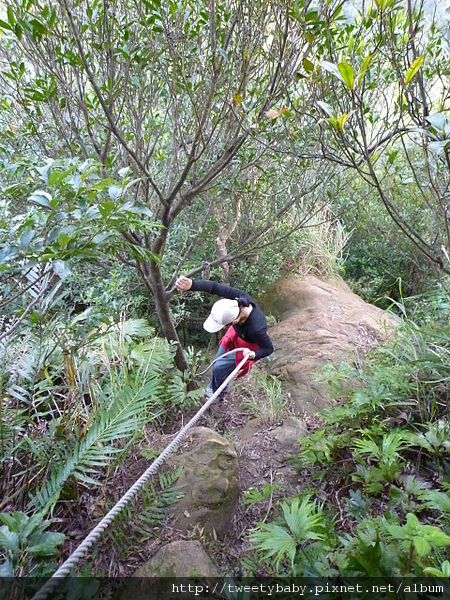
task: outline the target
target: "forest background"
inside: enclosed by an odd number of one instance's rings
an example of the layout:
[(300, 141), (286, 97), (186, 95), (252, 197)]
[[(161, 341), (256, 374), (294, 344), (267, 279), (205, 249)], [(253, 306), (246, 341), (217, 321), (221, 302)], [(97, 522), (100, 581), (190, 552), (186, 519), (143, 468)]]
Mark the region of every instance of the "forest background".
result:
[[(308, 468), (319, 489), (325, 477), (346, 488), (345, 507), (320, 503), (312, 482), (302, 496), (274, 505), (271, 524), (258, 524), (250, 535), (256, 558), (245, 565), (246, 572), (350, 575), (450, 574), (444, 552), (449, 543), (448, 452), (450, 208), (449, 31), (446, 11), (412, 1), (377, 0), (373, 3), (286, 1), (145, 0), (36, 2), (25, 0), (4, 3), (0, 23), (1, 74), (0, 325), (1, 570), (2, 575), (50, 574), (71, 531), (71, 518), (86, 491), (105, 486), (147, 426), (163, 429), (199, 402), (204, 390), (192, 384), (208, 343), (199, 325), (207, 310), (204, 298), (177, 296), (173, 285), (178, 274), (216, 278), (259, 295), (284, 272), (340, 273), (365, 300), (396, 310), (404, 322), (392, 346), (370, 356), (357, 373), (349, 367), (326, 375), (343, 404), (323, 416), (323, 425), (303, 443), (298, 459), (298, 470)], [(343, 381), (359, 377), (361, 389), (345, 398)], [(246, 500), (263, 502), (269, 490)], [(151, 532), (157, 531), (159, 515), (153, 517)]]

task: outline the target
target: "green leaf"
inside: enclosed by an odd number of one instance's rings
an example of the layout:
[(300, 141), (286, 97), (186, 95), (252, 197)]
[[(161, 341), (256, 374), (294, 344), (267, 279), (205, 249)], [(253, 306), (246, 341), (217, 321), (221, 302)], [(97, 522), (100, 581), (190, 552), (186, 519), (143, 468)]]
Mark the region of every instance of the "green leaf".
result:
[(108, 188), (109, 198), (110, 196), (111, 200), (116, 201), (121, 197), (122, 193), (122, 187), (117, 185), (113, 185)]
[(319, 532), (322, 526), (323, 518), (321, 513), (317, 512), (317, 503), (310, 501), (310, 496), (306, 496), (300, 505), (298, 498), (294, 498), (290, 504), (283, 502), (282, 507), (285, 520), (292, 534), (297, 542), (301, 542), (316, 539), (323, 539), (323, 535)]
[(0, 19), (0, 28), (7, 30), (11, 30), (13, 29), (9, 24), (4, 21)]
[(54, 161), (50, 159), (48, 159), (45, 165), (41, 167), (36, 167), (36, 169), (45, 183), (48, 183)]
[(57, 260), (53, 261), (52, 266), (54, 273), (63, 280), (67, 278), (71, 273), (70, 269), (64, 261), (60, 260)]
[(388, 532), (392, 537), (393, 538), (399, 540), (407, 539), (407, 533), (405, 530), (405, 528), (400, 526), (386, 523), (385, 527)]
[(439, 577), (446, 578), (450, 578), (450, 562), (447, 560), (442, 563), (441, 568), (441, 569), (434, 568), (432, 567), (428, 567), (424, 569), (424, 573), (425, 573)]
[(110, 178), (106, 178), (108, 179), (103, 179), (96, 182), (92, 185), (92, 189), (99, 191), (100, 191), (106, 188), (115, 184), (115, 180)]
[(36, 231), (32, 230), (25, 230), (21, 235), (19, 240), (20, 244), (20, 248), (23, 250), (27, 250), (29, 247), (31, 241), (34, 237), (36, 235)]
[(340, 115), (337, 120), (337, 128), (339, 132), (343, 132), (344, 126), (348, 119), (349, 119), (350, 115), (349, 113), (344, 113)]
[(0, 529), (0, 548), (9, 550), (14, 551), (18, 551), (20, 546), (20, 542), (18, 534), (12, 531), (4, 524)]
[(348, 113), (344, 113), (338, 117), (330, 117), (326, 119), (338, 132), (342, 133), (344, 128), (345, 123), (346, 123), (349, 118), (350, 115)]
[(375, 0), (375, 3), (378, 9), (381, 10), (385, 10), (390, 7), (393, 3), (394, 0)]
[(308, 73), (312, 73), (314, 70), (314, 65), (311, 61), (306, 58), (304, 58), (302, 62), (304, 70)]
[(66, 249), (71, 238), (66, 232), (62, 231), (63, 232), (60, 232), (57, 238), (58, 243), (62, 249)]
[(420, 527), (420, 523), (416, 515), (412, 513), (408, 513), (407, 516), (407, 522), (405, 526), (405, 530), (410, 534), (415, 533), (418, 529)]
[(57, 13), (55, 8), (54, 7), (50, 15), (48, 23), (50, 28), (54, 25), (56, 21)]
[(372, 58), (373, 54), (368, 54), (370, 55), (366, 56), (362, 62), (361, 66), (359, 70), (357, 84), (358, 88), (361, 85), (364, 79), (369, 66), (370, 62)]
[(57, 546), (63, 542), (66, 537), (64, 534), (55, 532), (44, 532), (39, 536), (33, 544), (27, 547), (27, 551), (31, 554), (37, 556), (50, 556), (58, 554)]
[(29, 199), (33, 202), (42, 206), (46, 208), (51, 208), (51, 206), (52, 196), (48, 193), (44, 191), (40, 190), (37, 190), (31, 195)]
[(430, 509), (444, 511), (442, 512), (450, 513), (450, 498), (448, 494), (434, 490), (424, 490), (420, 495), (420, 499), (423, 500)]
[(439, 132), (445, 132), (445, 127), (447, 123), (446, 115), (443, 113), (435, 113), (426, 117), (426, 121), (430, 124), (433, 129)]
[(418, 555), (422, 557), (427, 556), (430, 552), (431, 551), (431, 547), (429, 543), (423, 538), (419, 536), (415, 536), (414, 535), (413, 540), (414, 547)]
[(352, 90), (354, 85), (354, 69), (350, 64), (346, 63), (338, 63), (338, 69), (343, 81), (349, 90)]
[(319, 63), (321, 67), (332, 74), (336, 77), (341, 81), (344, 82), (344, 80), (339, 69), (337, 65), (328, 61), (322, 61)]
[(116, 202), (112, 200), (108, 200), (98, 205), (98, 208), (103, 218), (107, 218), (109, 216), (116, 206)]
[(20, 511), (15, 511), (12, 513), (0, 513), (0, 520), (7, 525), (10, 531), (18, 533), (22, 531), (25, 528), (29, 521), (29, 517), (24, 513)]
[[(109, 465), (119, 452), (126, 451), (128, 443), (132, 442), (149, 420), (149, 410), (152, 418), (156, 418), (160, 415), (156, 408), (157, 398), (160, 382), (157, 378), (149, 378), (142, 386), (142, 379), (118, 381), (115, 391), (116, 399), (108, 408), (102, 390), (94, 388), (92, 393), (99, 394), (98, 404), (104, 403), (105, 408), (93, 414), (91, 422), (87, 424), (85, 436), (80, 436), (76, 444), (61, 463), (56, 465), (54, 470), (44, 483), (42, 487), (31, 500), (30, 506), (38, 506), (46, 510), (56, 503), (67, 480), (72, 476), (79, 480), (95, 483), (89, 474), (98, 474), (101, 469)], [(125, 442), (124, 448), (112, 447), (122, 440)], [(159, 354), (155, 353), (147, 364), (147, 369)], [(167, 358), (159, 353), (162, 361), (167, 365)]]
[(70, 174), (76, 169), (75, 165), (64, 171), (60, 171), (52, 170), (50, 174), (49, 173), (48, 181), (49, 185), (58, 185), (62, 183), (67, 177)]
[(141, 262), (154, 262), (158, 265), (161, 261), (161, 256), (156, 254), (149, 250), (145, 248), (132, 244), (128, 242), (123, 242), (123, 246), (129, 254)]
[(94, 236), (93, 240), (92, 238), (92, 243), (97, 246), (101, 244), (106, 240), (112, 237), (114, 237), (115, 233), (114, 231), (108, 231), (106, 232), (100, 233)]
[(250, 541), (256, 543), (258, 551), (265, 551), (265, 557), (269, 558), (275, 555), (275, 563), (278, 564), (286, 554), (291, 560), (292, 564), (295, 557), (297, 544), (294, 538), (281, 526), (275, 524), (263, 525), (260, 531), (256, 531), (250, 535)]
[(405, 86), (409, 84), (414, 76), (418, 72), (422, 65), (424, 61), (426, 55), (422, 55), (415, 59), (411, 65), (408, 69), (405, 76)]
[(44, 520), (42, 514), (39, 512), (30, 517), (24, 513), (20, 513), (22, 520), (20, 528), (21, 536), (22, 538), (27, 539), (31, 536), (33, 539), (33, 534), (36, 535), (37, 531), (39, 536), (44, 530), (50, 526), (51, 522), (52, 521)]
[(422, 537), (428, 541), (433, 545), (439, 547), (445, 547), (450, 545), (450, 538), (447, 534), (437, 527), (429, 525), (421, 525), (419, 532)]
[(11, 7), (9, 5), (7, 8), (7, 16), (8, 22), (12, 30), (14, 28), (16, 21), (14, 13)]
[[(149, 217), (151, 218), (154, 216), (152, 212), (148, 207), (143, 205), (131, 204), (132, 205), (126, 208), (126, 212), (128, 212), (134, 214), (144, 215)], [(159, 226), (155, 222), (155, 227)]]
[(46, 34), (47, 33), (47, 29), (45, 25), (39, 19), (35, 18), (32, 18), (29, 23), (32, 27), (33, 31), (32, 32), (33, 37), (39, 37)]
[(317, 104), (325, 111), (328, 116), (334, 118), (336, 117), (336, 113), (334, 109), (327, 103), (322, 101), (318, 101)]

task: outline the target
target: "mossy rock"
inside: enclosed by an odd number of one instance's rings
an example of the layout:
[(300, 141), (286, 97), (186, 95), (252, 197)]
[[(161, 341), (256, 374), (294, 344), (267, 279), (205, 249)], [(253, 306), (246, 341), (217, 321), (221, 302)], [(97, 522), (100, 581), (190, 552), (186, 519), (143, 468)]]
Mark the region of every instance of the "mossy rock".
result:
[(240, 478), (238, 457), (234, 445), (212, 430), (204, 427), (196, 427), (190, 434), (191, 448), (179, 456), (171, 457), (170, 462), (177, 467), (182, 466), (182, 473), (177, 483), (177, 487), (183, 495), (174, 507), (172, 527), (186, 532), (196, 526), (206, 535), (223, 537), (228, 529), (237, 507), (240, 491)]
[[(173, 586), (180, 586), (184, 584), (196, 585), (206, 587), (211, 580), (220, 577), (220, 572), (205, 551), (201, 543), (196, 540), (178, 540), (162, 546), (154, 556), (135, 572), (133, 576), (121, 591), (120, 600), (167, 600), (180, 596), (174, 595)], [(185, 597), (191, 597), (187, 593)]]

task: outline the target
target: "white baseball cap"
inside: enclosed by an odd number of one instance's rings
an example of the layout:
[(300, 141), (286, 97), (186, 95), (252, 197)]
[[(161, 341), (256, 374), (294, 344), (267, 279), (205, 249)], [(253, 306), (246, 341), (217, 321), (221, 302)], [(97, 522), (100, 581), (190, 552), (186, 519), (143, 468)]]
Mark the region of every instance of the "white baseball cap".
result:
[(237, 300), (221, 299), (212, 306), (210, 315), (204, 323), (203, 326), (205, 330), (211, 333), (217, 332), (227, 325), (232, 323), (236, 319), (238, 318), (240, 311)]

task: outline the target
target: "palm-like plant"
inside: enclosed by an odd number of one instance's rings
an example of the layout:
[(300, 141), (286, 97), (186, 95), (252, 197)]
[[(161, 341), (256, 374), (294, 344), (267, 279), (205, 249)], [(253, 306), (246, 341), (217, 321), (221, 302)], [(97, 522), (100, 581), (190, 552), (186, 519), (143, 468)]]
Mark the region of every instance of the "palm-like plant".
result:
[(46, 481), (30, 502), (29, 508), (36, 508), (48, 510), (56, 503), (68, 479), (73, 476), (77, 480), (85, 484), (99, 485), (99, 473), (110, 465), (114, 459), (118, 460), (127, 450), (149, 421), (158, 417), (161, 411), (159, 404), (160, 380), (153, 375), (145, 379), (145, 373), (138, 372), (137, 376), (131, 377), (122, 370), (114, 384), (112, 395), (107, 394), (99, 387), (93, 388), (95, 410), (93, 409), (85, 426), (79, 431), (78, 440), (63, 457), (57, 456), (57, 465), (50, 465)]
[(401, 431), (394, 431), (382, 436), (381, 443), (377, 443), (371, 436), (356, 440), (352, 444), (354, 451), (356, 457), (365, 455), (367, 460), (374, 460), (383, 464), (391, 464), (396, 461), (402, 460), (400, 452), (408, 445), (409, 435)]
[(250, 541), (256, 544), (256, 549), (263, 552), (264, 560), (275, 556), (275, 566), (278, 567), (283, 558), (288, 557), (293, 568), (298, 551), (309, 542), (325, 539), (325, 518), (322, 505), (310, 499), (309, 494), (300, 502), (300, 498), (294, 498), (290, 503), (286, 502), (281, 503), (283, 514), (283, 521), (279, 523), (259, 524), (258, 529), (251, 533)]

